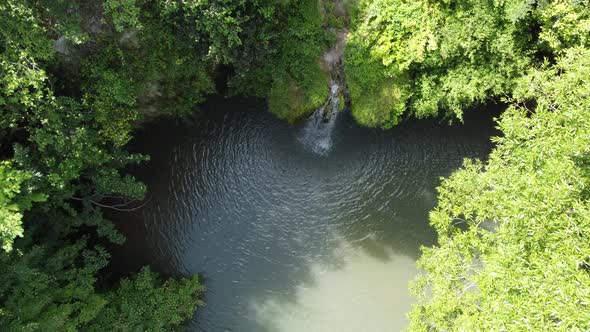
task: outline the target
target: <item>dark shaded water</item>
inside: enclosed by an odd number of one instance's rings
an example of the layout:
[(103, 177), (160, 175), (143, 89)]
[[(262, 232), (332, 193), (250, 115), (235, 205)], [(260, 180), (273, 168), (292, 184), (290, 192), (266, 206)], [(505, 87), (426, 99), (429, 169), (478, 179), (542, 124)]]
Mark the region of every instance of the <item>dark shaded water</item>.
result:
[(205, 306), (198, 311), (197, 318), (187, 326), (190, 331), (395, 331), (406, 325), (405, 313), (413, 300), (407, 293), (407, 282), (417, 273), (413, 262), (419, 257), (419, 246), (435, 244), (435, 233), (428, 225), (427, 214), (436, 204), (436, 189), (440, 176), (447, 176), (461, 165), (463, 158), (485, 158), (491, 147), (488, 139), (494, 132), (491, 115), (479, 110), (466, 118), (466, 125), (452, 127), (432, 121), (411, 121), (387, 131), (358, 127), (347, 112), (338, 116), (331, 130), (327, 153), (322, 155), (306, 149), (309, 125), (291, 126), (273, 118), (259, 101), (236, 99), (211, 101), (193, 124), (160, 121), (139, 132), (133, 149), (152, 155), (152, 161), (136, 171), (137, 176), (148, 184), (151, 201), (143, 210), (121, 216), (119, 224), (128, 237), (125, 247), (115, 259), (116, 269), (124, 270), (148, 263), (159, 270), (172, 275), (202, 273), (206, 283)]

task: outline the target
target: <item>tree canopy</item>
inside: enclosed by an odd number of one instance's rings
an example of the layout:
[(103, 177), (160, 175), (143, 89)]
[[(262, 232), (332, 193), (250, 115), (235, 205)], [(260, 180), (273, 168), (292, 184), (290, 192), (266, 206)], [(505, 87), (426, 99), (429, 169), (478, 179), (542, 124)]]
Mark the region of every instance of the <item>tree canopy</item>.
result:
[[(107, 326), (117, 331), (167, 331), (177, 329), (196, 309), (202, 289), (198, 276), (167, 278), (145, 268), (115, 282), (108, 278), (109, 255), (104, 243), (123, 243), (124, 237), (103, 215), (103, 208), (133, 208), (147, 188), (125, 172), (125, 167), (149, 160), (148, 156), (130, 153), (126, 147), (139, 123), (161, 116), (183, 116), (192, 113), (220, 83), (227, 86), (222, 93), (265, 97), (272, 113), (293, 123), (324, 103), (329, 91), (329, 76), (319, 59), (335, 38), (329, 29), (344, 25), (331, 15), (331, 1), (247, 0), (106, 0), (102, 1), (30, 0), (0, 0), (0, 326), (11, 331), (98, 331)], [(425, 249), (419, 265), (427, 272), (413, 284), (420, 300), (411, 313), (411, 330), (587, 330), (590, 326), (590, 207), (589, 203), (590, 163), (590, 2), (586, 0), (535, 1), (531, 0), (346, 0), (350, 21), (348, 40), (344, 53), (344, 69), (352, 103), (352, 114), (361, 125), (389, 128), (409, 117), (441, 116), (461, 120), (464, 109), (490, 99), (506, 101), (510, 106), (498, 121), (502, 135), (494, 139), (496, 147), (486, 162), (466, 160), (463, 168), (444, 180), (439, 190), (439, 202), (430, 219), (439, 235), (439, 245)]]
[(545, 330), (586, 330), (590, 324), (590, 264), (590, 203), (589, 199), (590, 169), (589, 159), (590, 147), (590, 50), (576, 47), (568, 50), (558, 59), (556, 65), (529, 72), (515, 89), (515, 103), (502, 116), (499, 125), (504, 135), (495, 139), (497, 145), (486, 164), (466, 160), (464, 168), (445, 180), (439, 190), (439, 205), (431, 214), (431, 223), (438, 231), (439, 243), (437, 247), (425, 249), (419, 265), (428, 273), (414, 284), (422, 301), (412, 312), (412, 330), (495, 330), (518, 331)]
[(420, 302), (412, 309), (410, 331), (465, 331), (488, 330), (516, 331), (559, 330), (587, 330), (590, 326), (590, 287), (589, 180), (590, 64), (590, 3), (586, 1), (545, 1), (361, 0), (356, 3), (345, 63), (354, 116), (362, 124), (387, 128), (410, 116), (419, 117), (443, 115), (450, 119), (461, 119), (464, 109), (490, 99), (502, 100), (510, 105), (499, 121), (501, 136), (494, 138), (495, 147), (487, 161), (466, 160), (462, 168), (443, 181), (439, 189), (439, 204), (429, 217), (438, 234), (438, 245), (424, 250), (418, 265), (427, 272), (412, 284)]
[(327, 18), (321, 3), (314, 0), (196, 1), (105, 0), (101, 1), (0, 0), (0, 201), (0, 269), (2, 273), (0, 316), (1, 325), (15, 331), (103, 330), (106, 325), (116, 330), (169, 331), (193, 315), (202, 289), (197, 276), (165, 280), (147, 268), (119, 282), (111, 282), (107, 269), (109, 254), (103, 247), (105, 242), (123, 243), (124, 237), (103, 215), (102, 208), (133, 209), (144, 195), (146, 187), (124, 172), (125, 166), (145, 161), (149, 157), (130, 153), (126, 149), (134, 128), (140, 123), (158, 116), (182, 116), (190, 114), (209, 94), (214, 93), (216, 79), (227, 80), (228, 92), (268, 97), (271, 112), (292, 122), (321, 104), (328, 93), (327, 77), (316, 61), (331, 39), (324, 28)]
[(348, 44), (345, 63), (355, 118), (364, 125), (390, 127), (407, 116), (423, 117), (441, 115), (460, 119), (465, 108), (492, 98), (500, 98), (511, 94), (520, 78), (531, 68), (541, 65), (545, 60), (551, 61), (565, 49), (574, 45), (588, 45), (588, 1), (539, 1), (519, 0), (453, 1), (431, 0), (412, 1), (398, 0), (360, 0), (353, 20), (353, 31)]

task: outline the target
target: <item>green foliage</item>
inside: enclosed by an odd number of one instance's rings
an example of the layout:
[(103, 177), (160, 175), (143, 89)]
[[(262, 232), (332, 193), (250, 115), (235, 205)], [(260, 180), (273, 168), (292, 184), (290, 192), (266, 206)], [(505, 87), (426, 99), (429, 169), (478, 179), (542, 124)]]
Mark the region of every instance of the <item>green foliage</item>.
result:
[(87, 331), (103, 331), (106, 325), (114, 331), (170, 331), (192, 316), (195, 308), (200, 302), (197, 296), (201, 291), (198, 276), (181, 280), (169, 279), (162, 282), (156, 274), (145, 267), (132, 279), (123, 279), (118, 289), (108, 295), (109, 305), (99, 313), (98, 317), (83, 329)]
[(243, 43), (242, 34), (245, 25), (250, 23), (254, 20), (247, 15), (251, 13), (248, 7), (259, 8), (261, 1), (255, 1), (251, 4), (243, 0), (229, 2), (221, 0), (207, 1), (176, 1), (161, 2), (162, 11), (166, 18), (172, 20), (177, 26), (188, 30), (188, 36), (195, 44), (205, 44), (204, 55), (215, 62), (227, 64), (235, 60), (235, 50)]
[(373, 127), (380, 126), (387, 128), (397, 125), (406, 108), (406, 101), (410, 94), (408, 79), (400, 74), (396, 77), (389, 77), (384, 74), (384, 66), (378, 61), (369, 61), (370, 55), (359, 35), (354, 35), (348, 42), (345, 61), (346, 65), (346, 76), (352, 104), (352, 114), (360, 124)]
[(22, 213), (31, 208), (32, 202), (41, 202), (46, 199), (45, 195), (32, 192), (32, 188), (24, 188), (23, 182), (30, 179), (32, 175), (23, 171), (13, 169), (9, 162), (0, 162), (0, 200), (0, 241), (3, 250), (11, 252), (14, 239), (23, 236)]
[(127, 29), (131, 28), (140, 29), (142, 26), (139, 18), (140, 14), (140, 9), (135, 0), (105, 0), (103, 5), (106, 13), (112, 20), (114, 27), (117, 32), (122, 32)]
[[(131, 131), (137, 122), (156, 115), (186, 115), (193, 111), (194, 105), (203, 101), (204, 96), (212, 91), (212, 63), (201, 49), (206, 47), (206, 43), (196, 43), (191, 39), (204, 37), (177, 33), (179, 28), (168, 12), (162, 12), (157, 10), (137, 14), (139, 22), (130, 27), (118, 29), (114, 32), (105, 31), (97, 35), (94, 41), (96, 49), (92, 55), (81, 59), (82, 74), (86, 78), (82, 82), (81, 88), (85, 95), (84, 99), (85, 105), (97, 112), (97, 121), (103, 127), (99, 133), (120, 147), (129, 141)], [(68, 68), (64, 68), (69, 76), (75, 76)]]
[(286, 73), (281, 76), (275, 76), (270, 93), (268, 102), (270, 111), (278, 117), (293, 122), (304, 117), (314, 110), (320, 107), (326, 100), (328, 92), (327, 88), (329, 80), (328, 75), (321, 70), (320, 66), (316, 63), (312, 62), (308, 71), (304, 74), (305, 80), (299, 82)]
[(37, 10), (26, 2), (15, 0), (0, 0), (0, 37), (1, 35), (0, 43), (3, 57), (7, 57), (13, 60), (25, 55), (38, 59), (47, 59), (52, 55), (51, 41), (44, 36), (46, 30), (40, 22)]
[(107, 328), (116, 331), (170, 331), (177, 327), (186, 319), (190, 317), (199, 302), (197, 296), (201, 290), (197, 277), (179, 280), (171, 279), (161, 282), (156, 274), (145, 268), (131, 279), (123, 279), (117, 288), (105, 293), (97, 291), (97, 273), (108, 264), (108, 255), (100, 246), (90, 251), (83, 240), (71, 245), (56, 249), (35, 246), (25, 250), (15, 250), (12, 254), (0, 254), (0, 295), (3, 301), (0, 311), (0, 325), (8, 331), (103, 331)]
[(278, 117), (293, 122), (298, 120), (312, 112), (326, 101), (329, 93), (329, 75), (320, 65), (320, 60), (322, 53), (327, 47), (330, 34), (323, 29), (328, 22), (317, 0), (306, 0), (302, 1), (290, 2), (286, 12), (289, 16), (275, 18), (276, 21), (268, 25), (277, 30), (274, 34), (265, 33), (271, 46), (263, 55), (264, 62), (255, 67), (251, 65), (242, 65), (239, 61), (237, 68), (238, 74), (230, 84), (237, 87), (237, 92), (257, 94), (268, 97), (269, 110)]
[(439, 246), (425, 249), (419, 265), (427, 272), (413, 284), (420, 300), (411, 313), (411, 331), (535, 330), (586, 330), (590, 325), (589, 232), (589, 156), (590, 86), (586, 78), (590, 76), (589, 26), (590, 4), (586, 1), (442, 1), (366, 0), (357, 2), (352, 18), (353, 30), (346, 49), (345, 66), (355, 118), (363, 125), (391, 127), (406, 115), (420, 117), (436, 115), (443, 111), (460, 119), (464, 108), (487, 99), (512, 95), (515, 103), (503, 114), (500, 126), (504, 136), (495, 139), (496, 147), (487, 164), (466, 160), (464, 168), (445, 180), (439, 190), (439, 206), (431, 214), (431, 222), (439, 234)]
[(28, 109), (34, 109), (42, 106), (45, 102), (46, 92), (44, 88), (45, 72), (39, 68), (37, 61), (50, 58), (52, 54), (51, 44), (48, 39), (44, 37), (44, 30), (36, 16), (34, 10), (20, 1), (0, 0), (0, 128), (16, 128), (23, 119)]
[(93, 319), (107, 302), (98, 294), (96, 294), (93, 285), (96, 279), (95, 274), (106, 265), (108, 255), (102, 250), (92, 251), (86, 250), (84, 241), (62, 248), (51, 254), (46, 248), (35, 246), (25, 251), (16, 250), (11, 254), (0, 254), (0, 293), (3, 301), (0, 311), (0, 325), (8, 331), (74, 331), (83, 324)]
[(104, 278), (102, 270), (108, 263), (108, 253), (78, 238), (87, 235), (95, 241), (97, 236), (119, 244), (125, 239), (102, 215), (100, 207), (109, 207), (108, 200), (127, 202), (143, 198), (145, 187), (121, 171), (127, 165), (143, 161), (147, 157), (130, 154), (124, 148), (138, 122), (160, 114), (179, 115), (188, 114), (212, 91), (215, 69), (220, 63), (235, 67), (234, 82), (262, 81), (255, 86), (233, 85), (236, 91), (272, 96), (271, 106), (282, 104), (281, 85), (288, 84), (294, 86), (293, 103), (270, 107), (285, 118), (294, 119), (319, 106), (327, 95), (327, 77), (317, 62), (327, 41), (318, 1), (174, 1), (110, 0), (102, 2), (72, 1), (28, 1), (0, 0), (0, 160), (7, 160), (0, 165), (0, 218), (0, 239), (5, 250), (11, 250), (15, 238), (25, 236), (14, 243), (16, 250), (0, 254), (0, 324), (4, 329), (18, 331), (48, 331), (103, 330), (107, 327), (117, 330), (166, 331), (174, 329), (191, 316), (199, 302), (201, 288), (197, 277), (163, 280), (146, 269), (115, 287)]
[(137, 85), (130, 77), (121, 75), (109, 69), (103, 69), (97, 76), (96, 86), (93, 86), (94, 93), (86, 95), (85, 103), (90, 106), (95, 110), (97, 117), (97, 121), (105, 127), (99, 132), (103, 136), (110, 139), (116, 144), (120, 146), (124, 145), (130, 139), (129, 134), (133, 127), (133, 123), (138, 120), (139, 114), (137, 111), (137, 99), (138, 89)]
[[(91, 30), (83, 21), (101, 11), (86, 2), (35, 2), (0, 0), (0, 160), (0, 200), (0, 240), (5, 251), (0, 254), (0, 326), (7, 331), (66, 331), (87, 330), (111, 319), (121, 326), (137, 326), (146, 331), (149, 325), (164, 331), (175, 328), (196, 309), (200, 288), (197, 278), (161, 281), (146, 269), (120, 286), (106, 284), (102, 269), (108, 264), (108, 253), (79, 239), (88, 236), (95, 241), (100, 237), (120, 244), (123, 239), (110, 222), (103, 218), (99, 206), (109, 207), (104, 198), (128, 201), (142, 198), (146, 186), (120, 171), (127, 165), (145, 160), (144, 156), (130, 154), (123, 148), (136, 121), (144, 115), (142, 93), (151, 84), (178, 83), (178, 92), (168, 86), (160, 95), (189, 102), (201, 100), (203, 92), (210, 90), (210, 76), (202, 77), (206, 63), (198, 55), (191, 55), (189, 43), (179, 43), (172, 30), (159, 29), (168, 26), (149, 15), (140, 15), (139, 6), (130, 8), (131, 2), (106, 2), (105, 15), (109, 15), (101, 25), (114, 25)], [(139, 318), (122, 302), (137, 301), (139, 295), (129, 289), (136, 284), (146, 302), (155, 310)], [(56, 54), (52, 47), (65, 36), (69, 51)], [(134, 39), (128, 29), (139, 29), (152, 33), (147, 37)], [(184, 69), (187, 64), (194, 68), (193, 73)], [(145, 325), (138, 325), (137, 319), (143, 319)]]
[[(234, 73), (230, 80), (231, 92), (268, 97), (270, 111), (280, 117), (293, 122), (321, 105), (328, 96), (328, 76), (319, 65), (321, 55), (330, 39), (324, 27), (331, 21), (323, 13), (317, 0), (293, 1), (260, 0), (256, 1), (173, 1), (157, 2), (149, 6), (140, 1), (105, 1), (105, 13), (112, 28), (103, 30), (93, 38), (93, 55), (81, 59), (82, 76), (87, 78), (79, 85), (85, 94), (85, 106), (97, 112), (97, 120), (102, 127), (100, 134), (122, 147), (129, 139), (133, 124), (155, 114), (182, 115), (192, 111), (195, 104), (202, 102), (204, 97), (212, 92), (214, 67), (220, 64), (232, 66)], [(71, 70), (66, 62), (63, 69), (72, 77), (76, 76)], [(81, 44), (79, 53), (85, 48)]]
[[(323, 28), (324, 18), (318, 6), (318, 1), (312, 0), (306, 0), (299, 2), (287, 20), (287, 28), (279, 38), (279, 47), (273, 64), (274, 68), (273, 81), (269, 98), (269, 108), (271, 112), (291, 121), (299, 119), (322, 105), (328, 97), (329, 91), (329, 76), (322, 69), (319, 64), (321, 55), (326, 46), (328, 37)], [(283, 98), (285, 83), (288, 85), (286, 102)]]
[[(464, 168), (445, 180), (439, 190), (439, 205), (431, 214), (431, 223), (439, 233), (439, 246), (425, 249), (419, 264), (428, 273), (416, 281), (414, 286), (421, 300), (411, 313), (412, 322), (411, 329), (418, 331), (443, 330), (504, 330), (508, 331), (585, 330), (590, 326), (590, 240), (590, 97), (590, 50), (578, 47), (564, 50), (555, 67), (532, 71), (520, 81), (515, 91), (515, 104), (504, 113), (499, 124), (504, 136), (495, 138), (496, 147), (485, 165), (479, 162), (466, 161)], [(529, 108), (531, 98), (536, 101), (534, 111)]]
[(346, 50), (345, 67), (352, 97), (353, 113), (359, 122), (367, 125), (388, 127), (398, 122), (404, 113), (418, 117), (438, 115), (442, 110), (446, 115), (462, 119), (463, 108), (486, 100), (511, 94), (517, 82), (529, 67), (542, 62), (542, 57), (555, 57), (571, 46), (588, 46), (590, 33), (590, 3), (586, 1), (560, 1), (538, 2), (527, 0), (493, 1), (449, 1), (361, 0), (353, 11), (353, 31)]
[(541, 4), (539, 16), (542, 26), (542, 30), (540, 36), (541, 41), (545, 42), (551, 50), (560, 53), (565, 49), (575, 46), (581, 46), (590, 47), (590, 1), (565, 1), (552, 1)]
[[(460, 119), (464, 108), (492, 97), (503, 96), (511, 91), (515, 81), (533, 61), (534, 45), (533, 37), (528, 33), (533, 27), (530, 1), (441, 1), (368, 0), (360, 2), (358, 14), (353, 18), (354, 30), (346, 51), (345, 67), (352, 95), (362, 100), (358, 102), (360, 110), (356, 112), (357, 102), (353, 99), (353, 113), (362, 124), (389, 126), (396, 123), (404, 113), (418, 117), (437, 115), (441, 110)], [(368, 107), (362, 105), (366, 100), (376, 100)], [(376, 115), (370, 114), (369, 107), (375, 107)]]

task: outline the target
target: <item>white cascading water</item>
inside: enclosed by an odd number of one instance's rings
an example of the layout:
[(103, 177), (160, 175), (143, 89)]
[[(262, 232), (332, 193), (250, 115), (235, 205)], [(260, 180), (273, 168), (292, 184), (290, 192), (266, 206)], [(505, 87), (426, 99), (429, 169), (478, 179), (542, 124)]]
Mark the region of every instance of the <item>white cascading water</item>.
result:
[[(348, 31), (345, 27), (336, 29), (331, 29), (336, 38), (334, 45), (328, 50), (324, 54), (321, 59), (323, 68), (330, 73), (331, 81), (330, 94), (326, 102), (309, 117), (306, 122), (300, 135), (299, 140), (307, 150), (317, 155), (326, 156), (331, 150), (333, 146), (333, 137), (338, 115), (345, 105), (339, 104), (344, 100), (348, 104), (348, 96), (342, 63), (343, 53), (345, 47)], [(337, 1), (336, 5), (339, 10), (339, 15), (344, 18), (347, 17), (342, 1)]]
[(307, 150), (318, 155), (324, 156), (328, 154), (332, 148), (333, 144), (333, 133), (340, 107), (340, 101), (339, 97), (340, 91), (340, 87), (338, 83), (332, 82), (329, 99), (308, 118), (302, 130), (299, 140)]

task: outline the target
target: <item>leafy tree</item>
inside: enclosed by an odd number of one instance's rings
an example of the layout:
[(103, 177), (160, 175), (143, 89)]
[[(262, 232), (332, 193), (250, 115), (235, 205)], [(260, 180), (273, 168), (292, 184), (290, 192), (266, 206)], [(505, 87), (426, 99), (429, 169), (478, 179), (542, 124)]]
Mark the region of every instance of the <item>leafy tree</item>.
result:
[(41, 202), (45, 200), (45, 196), (41, 194), (33, 193), (31, 188), (22, 188), (25, 181), (31, 178), (32, 175), (22, 171), (13, 169), (9, 162), (0, 162), (0, 188), (3, 188), (0, 192), (0, 242), (4, 251), (11, 251), (14, 239), (23, 236), (22, 213), (31, 208), (32, 202)]
[(353, 114), (360, 123), (371, 126), (389, 127), (398, 123), (405, 114), (421, 117), (438, 115), (441, 110), (460, 119), (464, 108), (475, 103), (484, 102), (487, 98), (500, 96), (510, 93), (515, 83), (529, 65), (535, 62), (535, 36), (528, 31), (535, 28), (531, 2), (518, 0), (508, 1), (442, 1), (368, 0), (361, 1), (356, 15), (353, 19), (354, 29), (347, 48), (345, 66), (353, 104)]
[(180, 280), (170, 279), (162, 282), (157, 275), (146, 268), (130, 279), (123, 279), (119, 286), (106, 292), (101, 292), (97, 285), (99, 271), (107, 265), (109, 256), (102, 248), (88, 249), (85, 240), (70, 245), (54, 248), (34, 246), (23, 250), (16, 250), (9, 255), (0, 255), (0, 292), (3, 302), (0, 312), (0, 323), (5, 330), (12, 331), (102, 331), (106, 328), (116, 331), (171, 331), (192, 315), (199, 301), (197, 295), (201, 289), (197, 276)]
[(107, 298), (109, 305), (99, 313), (98, 317), (83, 329), (89, 331), (103, 331), (106, 325), (114, 331), (169, 331), (178, 326), (194, 314), (194, 308), (201, 303), (195, 295), (200, 293), (201, 289), (197, 276), (180, 280), (168, 279), (162, 283), (158, 275), (144, 267), (133, 279), (123, 279), (118, 289), (108, 294)]
[(95, 292), (96, 273), (106, 265), (108, 256), (104, 250), (93, 251), (85, 249), (86, 245), (84, 240), (70, 245), (62, 247), (54, 251), (40, 246), (35, 246), (22, 250), (15, 250), (12, 254), (0, 254), (0, 295), (2, 299), (2, 305), (0, 311), (0, 325), (8, 331), (76, 331), (83, 324), (94, 319), (107, 303), (103, 297)]
[[(45, 331), (74, 330), (102, 330), (107, 325), (119, 330), (171, 330), (193, 314), (201, 288), (197, 277), (162, 281), (156, 274), (145, 269), (135, 276), (121, 281), (120, 287), (106, 285), (102, 273), (108, 262), (108, 253), (82, 240), (88, 235), (119, 243), (125, 240), (102, 215), (100, 208), (109, 208), (108, 200), (127, 205), (143, 196), (146, 187), (121, 171), (126, 165), (147, 160), (145, 156), (129, 154), (124, 148), (138, 122), (160, 114), (186, 115), (212, 91), (216, 66), (231, 65), (235, 71), (232, 89), (254, 94), (275, 96), (272, 110), (286, 118), (298, 117), (316, 107), (327, 94), (326, 78), (316, 63), (326, 41), (322, 15), (316, 1), (177, 1), (109, 0), (102, 2), (49, 0), (28, 1), (0, 0), (0, 161), (0, 182), (5, 190), (0, 195), (0, 239), (5, 250), (16, 249), (0, 255), (3, 283), (1, 291), (0, 320), (10, 330)], [(291, 112), (291, 103), (281, 104), (280, 85), (287, 81), (302, 92), (295, 101), (301, 106)], [(260, 87), (249, 86), (247, 77), (261, 79)], [(289, 28), (283, 29), (286, 20)]]
[(540, 33), (540, 40), (551, 50), (559, 54), (573, 46), (579, 46), (590, 47), (590, 1), (565, 1), (555, 1), (541, 2), (539, 5), (539, 19), (542, 29)]
[[(163, 330), (174, 329), (196, 309), (200, 287), (197, 277), (162, 281), (147, 269), (117, 285), (107, 283), (104, 272), (109, 256), (104, 249), (90, 244), (84, 239), (102, 237), (119, 244), (123, 239), (110, 222), (103, 218), (99, 207), (109, 207), (103, 199), (117, 200), (124, 205), (143, 196), (146, 187), (120, 171), (127, 165), (145, 160), (144, 156), (129, 154), (123, 147), (139, 114), (138, 101), (143, 81), (137, 80), (139, 66), (109, 71), (106, 61), (125, 60), (123, 56), (113, 57), (125, 48), (107, 40), (107, 31), (118, 37), (130, 28), (139, 29), (131, 13), (140, 13), (123, 2), (105, 9), (108, 15), (123, 15), (106, 19), (113, 27), (98, 31), (85, 30), (83, 18), (95, 14), (86, 3), (0, 0), (0, 161), (0, 239), (5, 252), (0, 253), (0, 326), (9, 331), (64, 331), (87, 330), (101, 322), (147, 330), (153, 326)], [(152, 305), (140, 319), (124, 302), (133, 300), (137, 306), (138, 291), (133, 293), (133, 286), (139, 289), (145, 303)], [(70, 39), (71, 49), (60, 55), (54, 51), (54, 45), (64, 36)], [(83, 54), (90, 45), (95, 48), (94, 57)], [(97, 88), (92, 95), (88, 92), (91, 87)], [(95, 59), (95, 67), (87, 66)]]
[(495, 138), (496, 146), (487, 163), (466, 161), (464, 168), (445, 180), (439, 190), (439, 205), (431, 214), (431, 222), (439, 234), (439, 246), (425, 249), (419, 265), (428, 273), (414, 284), (421, 301), (411, 312), (412, 330), (502, 330), (509, 331), (566, 330), (587, 330), (590, 326), (590, 210), (590, 81), (590, 49), (575, 47), (563, 52), (556, 65), (532, 71), (520, 81), (515, 91), (515, 104), (504, 113), (499, 124), (504, 136)]
[(140, 9), (136, 0), (106, 0), (103, 5), (106, 15), (112, 19), (112, 24), (117, 32), (122, 32), (129, 28), (141, 29), (142, 26), (140, 22)]
[(272, 82), (268, 97), (270, 111), (279, 117), (293, 122), (305, 116), (322, 105), (328, 97), (329, 91), (329, 74), (323, 71), (319, 64), (319, 60), (327, 42), (327, 36), (323, 26), (325, 18), (318, 9), (317, 1), (307, 0), (300, 2), (293, 13), (289, 17), (286, 23), (288, 27), (279, 37), (279, 46), (272, 62)]

